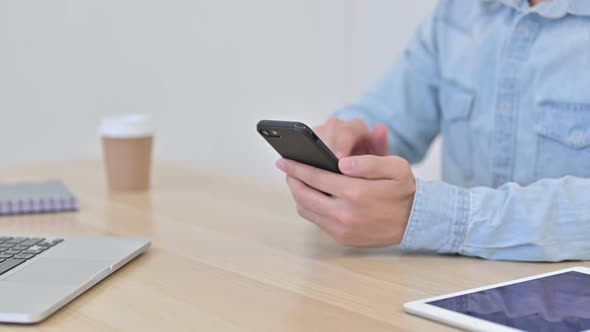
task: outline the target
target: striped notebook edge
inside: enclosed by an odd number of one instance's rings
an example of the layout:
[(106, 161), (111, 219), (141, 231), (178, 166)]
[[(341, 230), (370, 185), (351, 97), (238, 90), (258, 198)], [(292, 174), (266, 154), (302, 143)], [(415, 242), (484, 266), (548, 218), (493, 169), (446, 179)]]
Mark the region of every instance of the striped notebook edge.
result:
[(79, 210), (79, 201), (64, 184), (63, 181), (55, 181), (18, 183), (12, 184), (0, 184), (0, 215), (32, 214), (35, 213), (53, 213)]

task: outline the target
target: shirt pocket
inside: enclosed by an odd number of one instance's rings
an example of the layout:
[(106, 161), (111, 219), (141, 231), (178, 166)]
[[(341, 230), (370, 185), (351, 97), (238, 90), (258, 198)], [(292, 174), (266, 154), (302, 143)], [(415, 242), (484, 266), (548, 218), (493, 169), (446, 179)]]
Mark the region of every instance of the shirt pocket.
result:
[(473, 159), (471, 126), (470, 123), (475, 95), (466, 89), (450, 82), (443, 82), (439, 91), (439, 102), (443, 118), (442, 125), (443, 148), (445, 161), (444, 164), (446, 169), (444, 171), (449, 177), (458, 180), (470, 180), (473, 175)]
[(535, 130), (539, 136), (536, 167), (536, 177), (541, 178), (545, 177), (558, 178), (569, 175), (580, 177), (590, 177), (590, 104), (584, 104), (553, 102), (541, 104), (540, 111), (537, 115)]

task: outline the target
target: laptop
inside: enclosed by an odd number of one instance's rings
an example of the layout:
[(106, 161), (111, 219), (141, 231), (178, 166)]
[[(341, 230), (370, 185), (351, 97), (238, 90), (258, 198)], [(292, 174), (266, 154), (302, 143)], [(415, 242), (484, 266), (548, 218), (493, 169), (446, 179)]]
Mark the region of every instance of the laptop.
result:
[(0, 236), (0, 322), (28, 324), (40, 322), (127, 263), (148, 249), (150, 240), (135, 238), (103, 237), (91, 237), (15, 236)]

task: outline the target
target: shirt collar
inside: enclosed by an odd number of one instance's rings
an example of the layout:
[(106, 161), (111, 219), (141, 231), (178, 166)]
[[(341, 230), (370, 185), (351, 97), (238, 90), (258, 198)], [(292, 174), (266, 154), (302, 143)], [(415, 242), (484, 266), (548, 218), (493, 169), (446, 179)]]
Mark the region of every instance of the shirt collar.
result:
[(590, 16), (590, 0), (552, 0), (543, 2), (531, 8), (528, 3), (528, 0), (481, 0), (485, 2), (499, 2), (523, 12), (535, 12), (542, 16), (550, 18), (561, 18), (568, 14), (579, 16)]

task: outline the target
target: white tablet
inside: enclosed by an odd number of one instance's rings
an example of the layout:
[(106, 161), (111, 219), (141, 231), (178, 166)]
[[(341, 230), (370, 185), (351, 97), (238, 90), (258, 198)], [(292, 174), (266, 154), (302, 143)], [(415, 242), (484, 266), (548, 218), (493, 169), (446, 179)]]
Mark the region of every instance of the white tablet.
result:
[(407, 303), (403, 305), (406, 312), (444, 323), (453, 326), (472, 331), (572, 331), (576, 332), (590, 330), (590, 268), (576, 267), (479, 288)]

